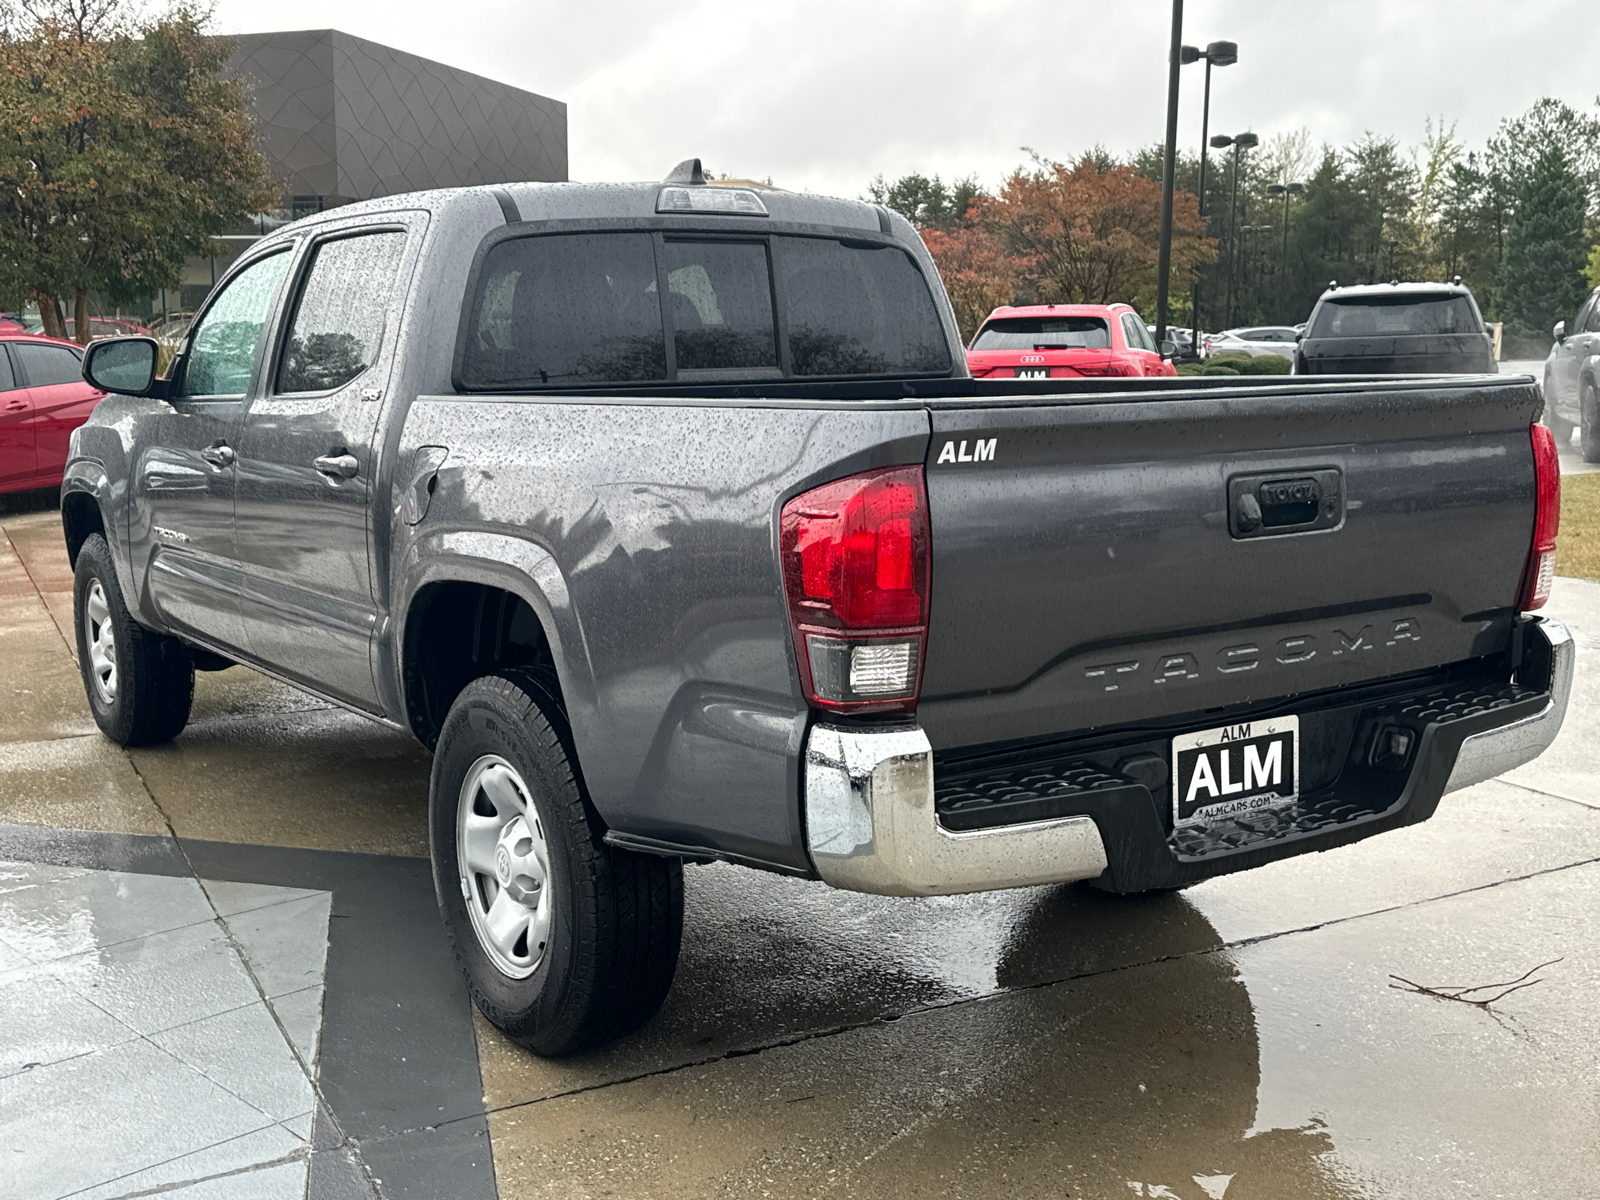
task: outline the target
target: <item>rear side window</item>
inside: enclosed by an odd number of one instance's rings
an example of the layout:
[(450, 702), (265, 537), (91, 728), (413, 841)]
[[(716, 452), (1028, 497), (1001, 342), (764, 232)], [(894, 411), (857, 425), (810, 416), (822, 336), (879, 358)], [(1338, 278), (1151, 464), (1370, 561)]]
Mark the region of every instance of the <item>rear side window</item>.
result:
[(1057, 318), (1007, 318), (991, 321), (982, 328), (972, 344), (972, 350), (1110, 349), (1110, 335), (1107, 321), (1098, 317), (1081, 316)]
[(517, 238), (493, 245), (483, 264), (471, 313), (461, 368), (462, 382), (469, 388), (514, 388), (666, 380), (665, 336), (657, 293), (653, 238), (649, 233), (606, 233)]
[(934, 373), (950, 369), (948, 345), (926, 281), (905, 252), (894, 247), (844, 243), (834, 240), (780, 236), (773, 239), (779, 286), (785, 302), (793, 373), (797, 376)]
[(1353, 297), (1348, 301), (1334, 300), (1323, 302), (1317, 314), (1310, 337), (1438, 335), (1482, 333), (1483, 328), (1469, 300), (1461, 295), (1412, 295)]
[(12, 344), (12, 349), (16, 354), (28, 386), (40, 387), (82, 382), (81, 361), (76, 353), (64, 347), (17, 342)]
[(279, 373), (277, 390), (284, 393), (317, 392), (339, 388), (357, 378), (373, 365), (383, 341), (388, 310), (405, 240), (404, 232), (387, 231), (330, 240), (318, 245), (297, 305)]

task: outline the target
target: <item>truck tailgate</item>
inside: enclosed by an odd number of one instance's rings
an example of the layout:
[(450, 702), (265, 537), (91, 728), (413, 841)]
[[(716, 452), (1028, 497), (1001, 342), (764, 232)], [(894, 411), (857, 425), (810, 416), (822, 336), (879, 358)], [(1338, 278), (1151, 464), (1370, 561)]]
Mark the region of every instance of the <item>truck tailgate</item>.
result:
[[(1529, 430), (1541, 402), (1532, 382), (1436, 378), (1151, 391), (1058, 397), (1014, 394), (934, 401), (926, 474), (932, 526), (932, 604), (919, 718), (937, 750), (1072, 732), (1235, 706), (1411, 672), (1505, 650), (1534, 521), (1535, 486)], [(1267, 505), (1255, 530), (1247, 496)]]

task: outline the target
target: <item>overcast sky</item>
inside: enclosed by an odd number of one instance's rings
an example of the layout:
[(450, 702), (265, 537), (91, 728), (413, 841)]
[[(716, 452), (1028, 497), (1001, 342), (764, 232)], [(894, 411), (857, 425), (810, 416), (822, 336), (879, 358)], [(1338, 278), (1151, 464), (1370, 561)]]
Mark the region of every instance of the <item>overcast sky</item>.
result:
[[(1024, 159), (1023, 145), (1062, 159), (1099, 142), (1121, 154), (1163, 137), (1169, 4), (1162, 0), (484, 0), (277, 0), (273, 5), (219, 0), (220, 32), (334, 27), (567, 102), (572, 179), (658, 179), (679, 159), (697, 155), (715, 172), (771, 179), (781, 186), (855, 196), (879, 173), (891, 178), (917, 170), (950, 178), (972, 173), (991, 186)], [(1444, 117), (1471, 148), (1480, 145), (1502, 118), (1549, 94), (1593, 112), (1600, 79), (1593, 65), (1593, 3), (1566, 0), (1188, 0), (1184, 39), (1198, 45), (1224, 37), (1240, 44), (1239, 64), (1213, 72), (1212, 132), (1256, 131), (1265, 137), (1308, 127), (1314, 144), (1347, 142), (1367, 129), (1417, 144), (1428, 116)], [(1203, 63), (1183, 70), (1182, 144), (1198, 147)]]

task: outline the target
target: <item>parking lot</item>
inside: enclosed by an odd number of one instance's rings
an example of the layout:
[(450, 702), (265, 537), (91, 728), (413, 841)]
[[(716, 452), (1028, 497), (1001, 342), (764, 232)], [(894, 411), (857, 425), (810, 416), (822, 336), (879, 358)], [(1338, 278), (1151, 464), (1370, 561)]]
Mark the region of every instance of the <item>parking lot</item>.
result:
[[(1556, 746), (1511, 776), (1447, 797), (1433, 821), (1356, 846), (1198, 885), (1182, 893), (1117, 899), (1077, 885), (924, 901), (874, 898), (720, 865), (689, 870), (684, 954), (666, 1009), (638, 1035), (590, 1057), (541, 1062), (474, 1019), (439, 929), (425, 853), (428, 756), (411, 740), (237, 668), (200, 677), (193, 723), (171, 746), (124, 752), (95, 732), (71, 654), (71, 584), (56, 513), (42, 502), (0, 516), (0, 788), (0, 1192), (9, 1197), (642, 1197), (761, 1196), (1560, 1197), (1591, 1196), (1600, 1173), (1600, 1036), (1592, 1019), (1600, 975), (1600, 776), (1590, 747), (1599, 732), (1600, 584), (1559, 579), (1549, 611), (1575, 630), (1581, 662), (1571, 710)], [(1429, 986), (1497, 984), (1548, 961), (1535, 984), (1486, 1009), (1393, 987), (1394, 975)]]

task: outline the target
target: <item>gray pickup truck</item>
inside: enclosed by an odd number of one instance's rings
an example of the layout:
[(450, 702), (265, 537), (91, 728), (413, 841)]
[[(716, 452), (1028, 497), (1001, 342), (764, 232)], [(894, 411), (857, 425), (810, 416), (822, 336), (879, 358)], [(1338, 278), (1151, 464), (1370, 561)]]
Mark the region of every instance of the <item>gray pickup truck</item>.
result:
[(482, 187), (395, 197), (312, 216), (263, 238), (220, 281), (164, 379), (147, 338), (93, 343), (84, 372), (110, 394), (73, 440), (61, 511), (76, 575), (76, 634), (88, 699), (101, 730), (125, 745), (173, 738), (187, 723), (195, 672), (244, 664), (415, 736), (432, 749), (431, 846), (440, 910), (475, 1001), (490, 1020), (539, 1054), (570, 1053), (627, 1032), (651, 1016), (671, 984), (683, 920), (682, 864), (719, 859), (868, 893), (935, 895), (1083, 880), (1116, 893), (1172, 888), (1426, 820), (1445, 794), (1535, 757), (1562, 723), (1574, 660), (1569, 633), (1535, 614), (1550, 588), (1559, 477), (1532, 380), (1463, 377), (1325, 381), (1212, 378), (974, 384), (935, 268), (910, 224), (881, 207), (811, 196), (706, 184), (692, 160), (659, 184)]

